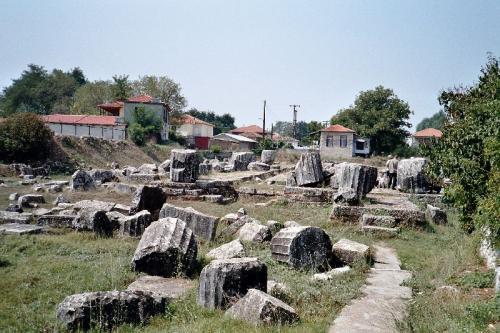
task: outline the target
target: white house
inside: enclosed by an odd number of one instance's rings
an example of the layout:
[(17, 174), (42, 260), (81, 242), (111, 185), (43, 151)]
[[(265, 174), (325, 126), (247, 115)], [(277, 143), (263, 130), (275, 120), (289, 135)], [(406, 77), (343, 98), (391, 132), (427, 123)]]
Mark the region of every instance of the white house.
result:
[(209, 145), (209, 141), (213, 136), (213, 131), (214, 125), (187, 114), (183, 114), (176, 123), (175, 127), (176, 133), (186, 138), (189, 144), (193, 144), (196, 148), (203, 149), (208, 149)]
[(321, 130), (320, 141), (320, 156), (328, 158), (335, 158), (359, 156), (368, 156), (370, 153), (370, 140), (367, 138), (363, 138), (356, 135), (355, 131), (338, 124), (335, 124)]

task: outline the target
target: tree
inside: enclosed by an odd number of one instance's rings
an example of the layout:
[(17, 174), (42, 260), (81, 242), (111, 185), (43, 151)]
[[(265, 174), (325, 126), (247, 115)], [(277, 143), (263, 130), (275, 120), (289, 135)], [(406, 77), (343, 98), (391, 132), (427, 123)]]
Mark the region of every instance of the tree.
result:
[(111, 82), (107, 81), (93, 81), (85, 84), (77, 89), (74, 95), (73, 102), (71, 109), (71, 113), (76, 114), (99, 114), (99, 110), (97, 109), (97, 105), (107, 102), (113, 101), (113, 95), (112, 86)]
[(0, 123), (0, 160), (7, 162), (24, 162), (37, 161), (48, 156), (50, 149), (53, 135), (51, 131), (37, 115), (32, 113), (17, 113), (7, 117), (4, 122)]
[(39, 114), (46, 114), (58, 112), (63, 113), (69, 112), (72, 97), (74, 93), (85, 79), (81, 70), (76, 68), (69, 72), (65, 72), (55, 68), (50, 74), (41, 66), (30, 64), (18, 79), (14, 79), (11, 85), (3, 89), (2, 95), (0, 99), (0, 109), (3, 115), (8, 115), (17, 112), (31, 112)]
[(134, 109), (134, 121), (130, 124), (128, 129), (131, 140), (138, 145), (143, 145), (148, 137), (159, 133), (162, 127), (162, 120), (152, 111), (142, 106)]
[(416, 130), (418, 131), (422, 130), (426, 128), (433, 128), (441, 130), (443, 128), (446, 118), (446, 114), (441, 110), (429, 118), (425, 118), (417, 125)]
[[(311, 134), (318, 131), (323, 128), (320, 122), (312, 121), (308, 123), (304, 121), (298, 121), (297, 124), (297, 133), (296, 138), (304, 145), (308, 145), (312, 144), (314, 140), (319, 140), (319, 133), (312, 135)], [(293, 123), (285, 121), (277, 121), (274, 126), (274, 131), (282, 136), (293, 137)]]
[(228, 113), (221, 115), (217, 115), (213, 112), (209, 111), (200, 111), (195, 108), (192, 108), (186, 112), (186, 113), (201, 120), (205, 121), (214, 125), (214, 136), (220, 133), (227, 132), (235, 128), (236, 128), (234, 124), (235, 118)]
[(181, 112), (186, 107), (187, 103), (185, 98), (181, 93), (181, 85), (167, 76), (159, 76), (147, 75), (141, 77), (132, 83), (133, 91), (135, 95), (146, 94), (158, 98), (163, 102), (167, 104), (172, 112)]
[(499, 59), (490, 56), (486, 65), (482, 68), (478, 83), (468, 88), (455, 88), (441, 93), (439, 100), (449, 121), (445, 124), (442, 137), (439, 143), (429, 148), (430, 163), (427, 171), (430, 176), (437, 177), (447, 177), (451, 179), (451, 185), (446, 188), (445, 196), (460, 211), (460, 220), (464, 228), (470, 231), (485, 226), (491, 231), (490, 236), (493, 242), (500, 246), (500, 93), (500, 72)]
[(112, 90), (112, 95), (115, 100), (125, 100), (129, 98), (133, 90), (131, 85), (128, 79), (128, 75), (116, 75), (112, 77), (113, 81)]
[(379, 86), (372, 90), (363, 91), (358, 95), (353, 105), (345, 109), (340, 110), (331, 120), (331, 124), (337, 123), (352, 129), (359, 135), (367, 137), (371, 139), (370, 143), (372, 150), (376, 153), (390, 153), (399, 146), (404, 145), (406, 139), (410, 134), (407, 129), (412, 125), (408, 121), (412, 112), (407, 102), (400, 99), (394, 94), (393, 90)]

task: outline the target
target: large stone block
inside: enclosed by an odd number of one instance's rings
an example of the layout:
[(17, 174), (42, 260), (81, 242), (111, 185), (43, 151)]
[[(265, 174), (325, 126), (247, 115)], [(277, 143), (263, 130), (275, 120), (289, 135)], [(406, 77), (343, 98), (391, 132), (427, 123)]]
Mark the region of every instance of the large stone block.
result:
[(72, 175), (70, 184), (70, 188), (74, 190), (80, 190), (87, 191), (95, 188), (95, 184), (93, 178), (85, 171), (81, 169), (76, 171), (74, 171), (76, 172)]
[(272, 238), (272, 234), (270, 228), (255, 222), (246, 223), (239, 229), (238, 236), (239, 240), (257, 243), (261, 243), (267, 241), (268, 241)]
[(234, 259), (214, 260), (202, 269), (199, 280), (198, 304), (211, 309), (220, 308), (224, 309), (233, 304), (247, 293), (249, 289), (253, 288), (266, 291), (267, 285), (267, 266), (256, 258), (232, 258)]
[(248, 164), (248, 170), (253, 171), (269, 171), (271, 166), (262, 162), (252, 162)]
[(143, 210), (146, 210), (150, 212), (153, 220), (157, 220), (161, 209), (166, 200), (166, 195), (164, 191), (160, 187), (156, 186), (143, 186), (138, 187), (134, 195), (130, 209), (130, 214), (135, 214)]
[(381, 215), (363, 214), (361, 217), (360, 221), (360, 225), (362, 226), (367, 225), (376, 226), (387, 227), (391, 228), (396, 226), (397, 224), (396, 220), (394, 217), (387, 215)]
[(369, 250), (369, 246), (353, 241), (346, 239), (341, 239), (333, 245), (332, 249), (335, 259), (343, 264), (350, 265), (357, 261), (362, 260), (368, 260), (370, 252)]
[(248, 170), (248, 165), (256, 160), (254, 153), (250, 152), (234, 152), (232, 155), (230, 163), (234, 166), (234, 171), (244, 171)]
[(101, 210), (95, 210), (91, 208), (87, 208), (80, 211), (78, 215), (74, 219), (72, 225), (74, 229), (81, 231), (92, 231), (101, 236), (106, 236), (108, 237), (113, 235), (113, 231), (117, 229), (117, 225), (108, 219), (105, 211)]
[(145, 229), (150, 225), (152, 221), (151, 215), (148, 210), (144, 210), (139, 212), (134, 215), (125, 217), (119, 220), (120, 226), (119, 230), (120, 234), (125, 235), (136, 237), (142, 235)]
[(285, 228), (279, 231), (271, 240), (271, 247), (272, 257), (278, 261), (286, 263), (295, 268), (314, 269), (327, 267), (332, 256), (332, 244), (328, 235), (321, 229), (317, 227), (303, 226), (301, 227), (295, 227)]
[(172, 300), (182, 298), (190, 290), (195, 287), (194, 281), (184, 278), (167, 278), (156, 276), (151, 276), (145, 275), (139, 277), (127, 287), (127, 290), (131, 291), (147, 293), (153, 293), (155, 297), (158, 296), (165, 299), (168, 303)]
[(43, 195), (33, 194), (25, 194), (27, 195), (23, 195), (18, 198), (18, 206), (21, 207), (29, 207), (33, 204), (45, 203), (45, 199), (44, 199)]
[(276, 325), (291, 324), (298, 320), (299, 317), (294, 309), (280, 300), (258, 289), (250, 289), (246, 295), (225, 312), (226, 315), (232, 318), (242, 320), (254, 325), (258, 325), (262, 324), (267, 325), (278, 324)]
[(189, 274), (193, 268), (196, 259), (197, 251), (197, 246), (195, 237), (191, 229), (187, 227), (185, 222), (175, 218), (164, 218), (150, 224), (145, 230), (134, 254), (132, 261), (132, 266), (133, 270), (159, 276), (169, 277), (181, 274)]
[(276, 156), (276, 151), (274, 150), (263, 150), (261, 153), (261, 162), (270, 165), (274, 163)]
[(198, 178), (199, 172), (199, 167), (200, 161), (198, 156), (195, 150), (184, 150), (174, 149), (171, 153), (170, 178), (172, 182), (178, 182), (191, 183), (195, 182)]
[(425, 212), (427, 219), (436, 224), (446, 224), (447, 222), (447, 216), (446, 211), (443, 210), (438, 207), (433, 206), (428, 204)]
[(423, 170), (428, 161), (424, 158), (412, 158), (410, 159), (406, 159), (400, 160), (398, 164), (397, 175), (397, 185), (401, 191), (408, 192), (419, 193), (423, 193), (427, 192), (430, 188), (430, 184), (428, 180), (424, 174), (423, 175)]
[(94, 182), (103, 183), (111, 182), (116, 180), (116, 178), (115, 173), (111, 170), (98, 169), (94, 169), (88, 172), (88, 174), (93, 178)]
[(238, 238), (228, 243), (222, 245), (208, 252), (206, 256), (211, 259), (225, 259), (238, 258), (245, 257), (245, 250), (243, 245)]
[(109, 291), (105, 292), (91, 292), (72, 295), (65, 298), (57, 307), (57, 318), (65, 325), (67, 330), (72, 332), (81, 331), (87, 331), (94, 327), (99, 331), (111, 331), (113, 327), (123, 324), (138, 324), (145, 323), (153, 316), (164, 313), (166, 308), (165, 300), (159, 297), (155, 297), (150, 293), (127, 291)]
[[(300, 159), (297, 163), (294, 170), (295, 183), (299, 186), (313, 186), (318, 184), (322, 182), (324, 178), (321, 160), (319, 152), (308, 152), (301, 155)], [(288, 179), (287, 182), (288, 185)], [(293, 181), (290, 182), (293, 183)]]
[(371, 191), (375, 186), (377, 178), (377, 168), (360, 164), (344, 162), (334, 165), (334, 174), (331, 180), (332, 187), (337, 189), (339, 196), (333, 200), (338, 200), (335, 202), (343, 202), (342, 200), (346, 201), (346, 203), (357, 203)]
[(161, 219), (162, 218), (169, 217), (178, 218), (185, 222), (189, 228), (193, 231), (197, 238), (200, 238), (206, 240), (213, 240), (215, 237), (217, 227), (219, 222), (219, 218), (214, 216), (207, 215), (197, 211), (190, 207), (185, 208), (181, 207), (177, 207), (166, 202), (162, 207), (159, 215)]

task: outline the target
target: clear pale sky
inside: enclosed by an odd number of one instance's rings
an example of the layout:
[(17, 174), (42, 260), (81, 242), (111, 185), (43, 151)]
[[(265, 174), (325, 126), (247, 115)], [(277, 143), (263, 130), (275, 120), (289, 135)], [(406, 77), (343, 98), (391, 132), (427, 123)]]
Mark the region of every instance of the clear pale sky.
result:
[(340, 109), (351, 105), (359, 91), (371, 89), (380, 84), (393, 89), (398, 96), (408, 102), (415, 113), (411, 120), (414, 124), (440, 110), (436, 99), (440, 90), (460, 84), (470, 84), (476, 81), (481, 67), (486, 61), (488, 51), (500, 57), (500, 1), (347, 1), (318, 1), (236, 0), (120, 1), (88, 0), (76, 1), (0, 0), (0, 87), (5, 87), (31, 63), (65, 70), (80, 66), (89, 80), (110, 79), (113, 74), (128, 74), (132, 80), (143, 74), (168, 75), (181, 85), (190, 107), (235, 115), (237, 125), (261, 124), (262, 100), (268, 99), (268, 121), (291, 120), (290, 104), (300, 104), (298, 120), (327, 120)]

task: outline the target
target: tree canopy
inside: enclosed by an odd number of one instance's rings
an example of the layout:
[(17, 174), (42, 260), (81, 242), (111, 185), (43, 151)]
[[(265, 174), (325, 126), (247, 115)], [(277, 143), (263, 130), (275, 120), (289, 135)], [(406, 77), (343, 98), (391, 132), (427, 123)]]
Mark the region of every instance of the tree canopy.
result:
[(235, 128), (234, 121), (235, 123), (235, 118), (227, 113), (222, 115), (218, 115), (213, 112), (209, 111), (200, 111), (195, 108), (192, 108), (186, 112), (186, 113), (199, 119), (210, 123), (214, 125), (214, 135), (221, 133), (226, 132)]
[(50, 73), (41, 66), (30, 64), (27, 70), (24, 71), (19, 78), (13, 80), (11, 85), (3, 89), (0, 99), (0, 114), (7, 115), (17, 112), (32, 112), (38, 114), (63, 113), (68, 113), (72, 102), (72, 98), (76, 90), (82, 85), (86, 83), (86, 79), (81, 69), (75, 68), (67, 72), (57, 69), (52, 70)]
[(412, 125), (408, 121), (412, 112), (407, 102), (402, 100), (390, 89), (379, 86), (372, 90), (362, 91), (357, 97), (353, 105), (345, 109), (340, 110), (336, 115), (331, 118), (331, 124), (337, 123), (352, 129), (359, 135), (370, 138), (371, 147), (374, 153), (390, 153), (399, 147), (405, 144), (405, 140), (410, 134), (407, 129)]
[(160, 131), (162, 127), (162, 123), (160, 118), (151, 110), (147, 109), (143, 106), (134, 109), (134, 121), (130, 124), (129, 129), (129, 134), (131, 139), (138, 145), (143, 145), (146, 141), (149, 136), (153, 135), (157, 135)]
[[(313, 135), (312, 133), (316, 132), (322, 129), (323, 127), (321, 123), (316, 121), (307, 122), (303, 121), (297, 121), (297, 128), (296, 139), (298, 139), (301, 144), (306, 145), (310, 145), (315, 141), (319, 140), (319, 133)], [(288, 121), (279, 121), (274, 124), (274, 131), (282, 136), (293, 137), (293, 123)]]
[(441, 110), (432, 116), (428, 118), (424, 118), (416, 127), (416, 130), (419, 131), (428, 128), (433, 128), (441, 130), (443, 127), (446, 119), (446, 115), (444, 111)]
[(437, 177), (442, 176), (451, 178), (451, 185), (446, 188), (445, 194), (448, 199), (460, 212), (462, 223), (465, 229), (472, 230), (479, 227), (486, 226), (490, 229), (492, 240), (500, 246), (500, 94), (500, 72), (499, 59), (490, 56), (486, 65), (482, 68), (478, 83), (468, 88), (457, 88), (442, 92), (439, 98), (439, 102), (443, 107), (447, 117), (450, 121), (445, 124), (442, 137), (438, 144), (432, 146), (429, 152), (430, 162), (428, 171), (430, 175)]
[(158, 98), (163, 102), (167, 104), (172, 112), (180, 112), (186, 107), (187, 103), (185, 98), (181, 93), (181, 85), (167, 76), (161, 76), (145, 75), (147, 76), (142, 76), (137, 80), (132, 82), (133, 91), (135, 95), (146, 94)]
[(95, 81), (93, 82), (89, 82), (79, 87), (76, 91), (74, 95), (73, 102), (71, 109), (71, 114), (100, 114), (97, 105), (104, 103), (112, 101), (113, 99), (112, 83), (108, 81)]

